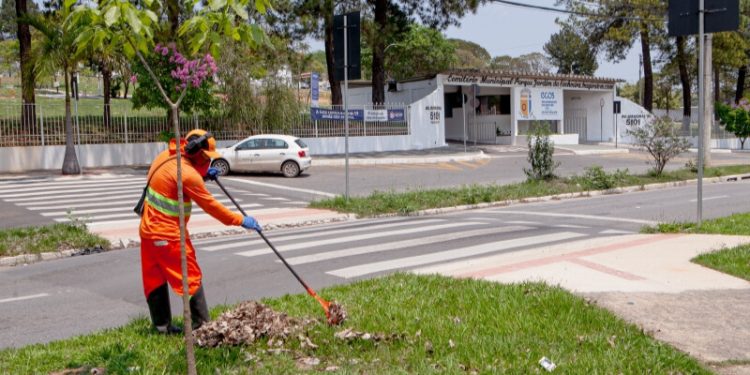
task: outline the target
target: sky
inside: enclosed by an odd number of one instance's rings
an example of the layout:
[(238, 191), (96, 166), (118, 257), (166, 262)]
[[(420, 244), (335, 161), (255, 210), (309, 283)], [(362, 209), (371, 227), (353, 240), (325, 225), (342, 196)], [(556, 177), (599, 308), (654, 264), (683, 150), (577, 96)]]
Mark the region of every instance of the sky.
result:
[[(497, 3), (489, 2), (478, 8), (475, 14), (469, 14), (461, 19), (461, 25), (457, 27), (450, 27), (443, 32), (449, 38), (458, 38), (474, 42), (485, 48), (493, 57), (503, 55), (517, 56), (533, 52), (543, 52), (543, 46), (549, 39), (551, 35), (559, 31), (559, 27), (554, 20), (559, 17), (563, 19), (567, 18), (567, 14), (542, 10), (525, 8)], [(594, 76), (622, 79), (632, 83), (638, 81), (640, 44), (635, 42), (626, 59), (616, 64), (606, 61), (599, 56), (599, 67)], [(555, 0), (515, 0), (518, 2), (549, 7), (554, 7)], [(312, 51), (324, 49), (321, 41), (308, 40)]]

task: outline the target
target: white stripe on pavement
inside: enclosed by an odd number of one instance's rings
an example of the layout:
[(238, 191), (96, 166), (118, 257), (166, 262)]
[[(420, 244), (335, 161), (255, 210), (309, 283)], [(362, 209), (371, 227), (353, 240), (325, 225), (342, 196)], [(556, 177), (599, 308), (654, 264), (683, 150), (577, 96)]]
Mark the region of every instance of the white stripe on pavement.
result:
[[(719, 196), (707, 197), (703, 197), (702, 200), (705, 201), (709, 200), (722, 199), (728, 198), (731, 196), (725, 195), (721, 195)], [(695, 198), (690, 200), (688, 201), (693, 203), (697, 202), (697, 198)]]
[(19, 187), (0, 189), (0, 194), (11, 193), (15, 193), (21, 191), (25, 193), (34, 192), (42, 192), (46, 191), (57, 192), (63, 191), (59, 189), (87, 188), (106, 187), (129, 185), (144, 186), (146, 181), (126, 181), (122, 180), (111, 183), (101, 184), (77, 184), (60, 187), (49, 186), (31, 187)]
[(50, 190), (25, 193), (8, 194), (0, 195), (0, 199), (4, 199), (10, 201), (16, 200), (23, 197), (41, 197), (39, 196), (53, 197), (60, 196), (60, 194), (73, 193), (83, 193), (92, 192), (107, 193), (110, 191), (135, 191), (142, 190), (143, 185), (139, 184), (138, 185), (130, 184), (133, 186), (117, 186), (95, 187), (85, 187), (73, 189), (59, 190)]
[(273, 184), (263, 183), (255, 181), (251, 181), (242, 179), (232, 178), (225, 178), (225, 180), (229, 180), (258, 186), (271, 187), (276, 189), (294, 191), (308, 193), (322, 196), (331, 197), (335, 197), (338, 195), (326, 192), (307, 189), (296, 188), (279, 185)]
[[(378, 225), (376, 227), (366, 226), (358, 228), (348, 228), (338, 229), (322, 232), (318, 231), (302, 234), (292, 234), (274, 238), (273, 242), (281, 242), (327, 235), (343, 233), (353, 233), (376, 229), (383, 229), (398, 226), (417, 225), (427, 223), (444, 222), (444, 219), (429, 219), (412, 222), (397, 221), (399, 222)], [(249, 246), (265, 244), (264, 240), (251, 240), (238, 243), (233, 243), (211, 246), (204, 249), (206, 251), (216, 251)]]
[[(65, 205), (59, 208), (68, 208), (69, 204), (93, 202), (103, 201), (106, 203), (111, 204), (114, 197), (110, 195), (106, 195), (104, 196), (96, 196), (85, 198), (60, 200), (56, 197), (52, 197), (47, 201), (19, 202), (14, 204), (30, 209), (43, 209), (50, 204), (61, 205)], [(133, 194), (116, 195), (117, 200), (132, 199), (134, 204), (136, 203), (141, 195), (141, 193)], [(41, 208), (32, 208), (29, 206), (41, 206)]]
[[(75, 194), (46, 196), (41, 197), (25, 198), (19, 198), (5, 199), (6, 201), (11, 202), (25, 202), (47, 200), (55, 200), (63, 198), (95, 197), (97, 196), (101, 196), (103, 192), (79, 194)], [(110, 195), (109, 199), (113, 199), (112, 198), (111, 194), (124, 193), (122, 194), (129, 193), (139, 192), (139, 196), (143, 189), (137, 188), (133, 188), (129, 189), (124, 189), (108, 191), (103, 193)]]
[(39, 294), (30, 295), (17, 297), (2, 299), (0, 299), (0, 303), (12, 302), (31, 299), (45, 297), (50, 295), (46, 293), (41, 293)]
[[(70, 213), (68, 210), (64, 211), (60, 211), (46, 212), (41, 213), (42, 216), (50, 217), (55, 216), (64, 216), (70, 214), (91, 214), (96, 213), (119, 212), (123, 211), (132, 212), (133, 207), (136, 203), (132, 203), (127, 206), (113, 207), (108, 208), (92, 209), (79, 210), (78, 207), (66, 207), (66, 209), (70, 209)], [(219, 202), (227, 204), (231, 203), (231, 201), (227, 199), (218, 199)], [(257, 204), (246, 204), (245, 207), (260, 207), (263, 205)], [(199, 206), (195, 206), (194, 212), (204, 212)], [(236, 202), (242, 202), (242, 200), (237, 199)], [(36, 208), (37, 210), (40, 208)]]
[[(443, 229), (447, 230), (465, 226), (483, 224), (475, 222), (460, 222), (458, 223), (448, 223), (440, 225), (428, 226), (391, 231), (370, 233), (366, 234), (349, 236), (323, 240), (299, 243), (285, 246), (283, 248), (277, 247), (278, 252), (287, 252), (296, 250), (328, 245), (350, 242), (383, 237), (387, 237), (405, 234), (417, 233)], [(271, 249), (261, 249), (235, 253), (237, 255), (248, 257), (258, 256), (272, 253)]]
[(415, 246), (420, 246), (476, 236), (525, 230), (530, 227), (518, 226), (508, 226), (504, 227), (499, 227), (458, 232), (401, 241), (390, 242), (335, 251), (326, 252), (309, 255), (295, 257), (286, 259), (289, 264), (296, 265), (311, 263), (326, 260), (370, 253), (392, 251)]
[(349, 278), (366, 275), (373, 273), (446, 261), (475, 256), (494, 252), (498, 252), (531, 245), (538, 245), (551, 242), (566, 240), (585, 236), (583, 234), (568, 232), (556, 233), (538, 236), (499, 241), (480, 245), (417, 256), (396, 259), (354, 266), (326, 272), (328, 274), (344, 278)]
[(657, 222), (647, 220), (611, 217), (593, 215), (577, 214), (559, 213), (541, 212), (519, 211), (497, 209), (491, 211), (501, 213), (536, 216), (556, 217), (567, 218), (575, 218), (599, 221), (607, 221), (624, 222), (648, 225), (655, 225)]
[(110, 183), (121, 182), (128, 179), (135, 178), (141, 179), (144, 184), (146, 180), (145, 175), (140, 176), (128, 175), (124, 175), (119, 178), (111, 178), (93, 179), (79, 178), (72, 180), (65, 181), (57, 180), (43, 180), (32, 182), (9, 184), (0, 182), (0, 188), (6, 189), (6, 188), (29, 187), (64, 186), (87, 183), (92, 183), (96, 184), (101, 183)]

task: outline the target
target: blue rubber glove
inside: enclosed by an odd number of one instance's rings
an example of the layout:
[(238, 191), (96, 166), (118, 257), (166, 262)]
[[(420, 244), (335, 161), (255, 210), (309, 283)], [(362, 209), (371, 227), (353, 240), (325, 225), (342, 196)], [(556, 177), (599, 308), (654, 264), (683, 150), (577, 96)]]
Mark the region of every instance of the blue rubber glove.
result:
[(220, 172), (218, 169), (211, 167), (209, 168), (208, 169), (205, 178), (207, 180), (216, 181), (216, 180), (220, 174)]
[(245, 216), (241, 225), (243, 228), (248, 229), (253, 229), (257, 231), (257, 232), (261, 232), (262, 231), (262, 227), (260, 225), (253, 217), (249, 216)]

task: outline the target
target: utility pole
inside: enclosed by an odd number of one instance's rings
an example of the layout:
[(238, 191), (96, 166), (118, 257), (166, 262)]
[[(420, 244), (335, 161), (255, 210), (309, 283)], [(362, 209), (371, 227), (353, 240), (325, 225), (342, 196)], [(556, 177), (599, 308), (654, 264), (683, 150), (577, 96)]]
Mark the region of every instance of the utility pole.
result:
[(704, 167), (710, 165), (711, 161), (711, 131), (713, 127), (714, 113), (714, 107), (712, 91), (713, 85), (711, 84), (712, 80), (712, 38), (713, 34), (708, 33), (705, 35), (704, 58), (703, 84), (704, 94), (703, 130), (701, 135), (703, 138), (703, 161)]
[(638, 83), (637, 81), (638, 87), (638, 96), (639, 100), (638, 101), (641, 106), (643, 105), (643, 92), (641, 76), (642, 76), (643, 62), (643, 58), (642, 54), (639, 54), (639, 70)]

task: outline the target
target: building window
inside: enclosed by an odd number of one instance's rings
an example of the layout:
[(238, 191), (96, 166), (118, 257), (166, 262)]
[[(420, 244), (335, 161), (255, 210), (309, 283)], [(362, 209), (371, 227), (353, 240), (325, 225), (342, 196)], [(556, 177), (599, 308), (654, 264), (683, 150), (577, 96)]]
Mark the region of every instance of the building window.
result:
[(462, 105), (461, 99), (461, 95), (460, 91), (455, 93), (448, 93), (444, 94), (444, 102), (445, 118), (453, 118), (453, 108), (460, 108)]
[(494, 95), (492, 96), (488, 96), (480, 97), (482, 105), (483, 114), (492, 115), (511, 115), (510, 100), (510, 95)]

